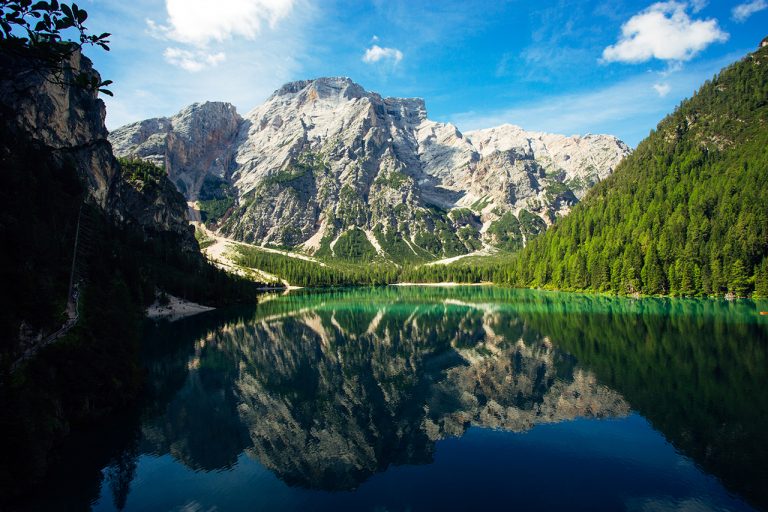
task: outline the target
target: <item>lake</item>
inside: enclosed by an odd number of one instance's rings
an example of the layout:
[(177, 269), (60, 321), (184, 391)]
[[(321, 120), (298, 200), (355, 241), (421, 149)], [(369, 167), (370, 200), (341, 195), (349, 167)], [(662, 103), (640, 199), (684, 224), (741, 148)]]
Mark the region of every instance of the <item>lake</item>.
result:
[(57, 462), (34, 510), (170, 510), (174, 511), (333, 510), (408, 511), (431, 510), (658, 510), (703, 511), (768, 509), (768, 319), (766, 302), (674, 299), (632, 299), (482, 287), (390, 287), (325, 291), (300, 291), (264, 297), (258, 306), (215, 311), (172, 323), (148, 324), (143, 346), (148, 388), (140, 407), (72, 439), (57, 455)]

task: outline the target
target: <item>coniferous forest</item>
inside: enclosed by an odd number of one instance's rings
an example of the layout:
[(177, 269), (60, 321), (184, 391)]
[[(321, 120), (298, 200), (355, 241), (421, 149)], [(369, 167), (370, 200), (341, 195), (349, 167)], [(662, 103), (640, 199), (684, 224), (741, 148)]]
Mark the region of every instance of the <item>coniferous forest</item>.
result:
[(652, 132), (609, 178), (598, 184), (568, 216), (558, 220), (548, 232), (532, 241), (494, 280), (518, 286), (647, 294), (692, 295), (727, 294), (768, 296), (768, 129), (768, 47), (763, 47), (705, 83), (691, 99), (685, 101)]

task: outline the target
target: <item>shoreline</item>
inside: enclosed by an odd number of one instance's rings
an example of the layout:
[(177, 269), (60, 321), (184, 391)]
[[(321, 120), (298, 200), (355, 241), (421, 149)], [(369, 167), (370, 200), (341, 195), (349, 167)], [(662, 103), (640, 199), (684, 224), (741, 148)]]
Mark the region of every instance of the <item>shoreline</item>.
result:
[(401, 283), (392, 283), (386, 286), (409, 286), (414, 287), (418, 286), (429, 287), (450, 287), (473, 286), (496, 286), (495, 283), (490, 282), (470, 283), (448, 282), (429, 283), (429, 282), (405, 282)]
[(167, 305), (161, 305), (157, 300), (145, 310), (145, 317), (150, 320), (168, 320), (172, 322), (184, 318), (216, 309), (216, 308), (199, 304), (179, 298), (174, 296), (168, 295), (169, 301)]

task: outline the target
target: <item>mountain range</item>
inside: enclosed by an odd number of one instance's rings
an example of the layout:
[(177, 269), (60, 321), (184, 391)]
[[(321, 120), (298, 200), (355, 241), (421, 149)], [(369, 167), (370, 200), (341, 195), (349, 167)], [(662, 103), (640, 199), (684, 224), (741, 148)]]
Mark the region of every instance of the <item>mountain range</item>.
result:
[(426, 261), (497, 248), (514, 251), (570, 210), (592, 186), (609, 176), (631, 148), (610, 135), (565, 136), (526, 131), (511, 124), (462, 134), (455, 125), (429, 120), (423, 99), (384, 98), (345, 78), (336, 77), (294, 82), (285, 85), (243, 118), (230, 103), (209, 102), (190, 105), (172, 117), (145, 120), (116, 129), (108, 136), (116, 155), (138, 157), (164, 166), (173, 184), (198, 208), (205, 223), (227, 237), (250, 243), (296, 249), (309, 254), (353, 260)]

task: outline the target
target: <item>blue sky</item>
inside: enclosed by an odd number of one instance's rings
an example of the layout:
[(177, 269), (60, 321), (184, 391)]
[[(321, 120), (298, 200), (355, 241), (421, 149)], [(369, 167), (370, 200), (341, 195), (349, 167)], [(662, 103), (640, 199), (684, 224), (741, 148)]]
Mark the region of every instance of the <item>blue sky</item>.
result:
[(347, 76), (383, 96), (424, 97), (431, 119), (453, 122), (463, 131), (509, 123), (529, 129), (560, 133), (612, 133), (635, 146), (666, 113), (724, 66), (755, 49), (768, 32), (768, 0), (694, 0), (669, 2), (560, 0), (461, 1), (377, 0), (80, 0), (90, 15), (88, 25), (92, 32), (111, 31), (112, 51), (86, 50), (104, 77), (113, 80), (114, 99), (106, 97), (109, 128), (149, 117), (168, 116), (194, 101), (216, 100), (233, 102), (243, 114), (262, 102), (284, 82), (321, 76)]

